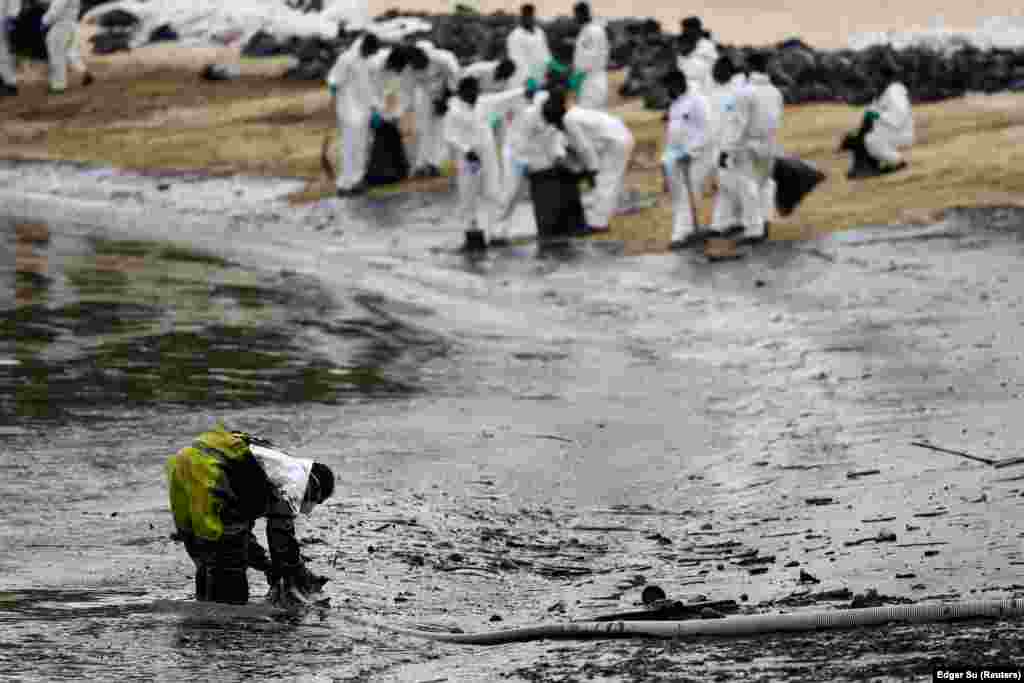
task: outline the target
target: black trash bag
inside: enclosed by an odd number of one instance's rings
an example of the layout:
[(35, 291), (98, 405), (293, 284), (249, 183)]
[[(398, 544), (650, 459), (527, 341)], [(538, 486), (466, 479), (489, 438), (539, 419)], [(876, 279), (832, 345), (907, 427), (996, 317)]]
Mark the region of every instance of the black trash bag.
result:
[(579, 174), (561, 166), (528, 174), (530, 192), (539, 239), (544, 239), (577, 235), (582, 233), (586, 225), (580, 195), (579, 183), (580, 179)]
[(142, 24), (139, 17), (132, 13), (122, 9), (116, 8), (101, 14), (98, 19), (99, 26), (103, 28), (118, 28), (133, 29)]
[(375, 131), (370, 150), (365, 182), (369, 186), (373, 186), (397, 183), (409, 177), (410, 165), (402, 140), (400, 130), (395, 122), (383, 121)]
[(33, 5), (23, 9), (17, 19), (14, 30), (10, 37), (12, 52), (22, 58), (44, 61), (48, 59), (45, 41), (46, 30), (42, 23), (42, 17), (48, 8), (40, 5)]
[(781, 216), (789, 216), (804, 198), (810, 192), (828, 176), (813, 165), (794, 157), (777, 157), (774, 164), (773, 177), (776, 183), (776, 206)]
[(868, 128), (863, 126), (860, 130), (846, 134), (842, 139), (839, 149), (850, 153), (851, 161), (846, 178), (853, 179), (877, 176), (882, 172), (880, 164), (868, 151), (865, 144), (865, 138)]

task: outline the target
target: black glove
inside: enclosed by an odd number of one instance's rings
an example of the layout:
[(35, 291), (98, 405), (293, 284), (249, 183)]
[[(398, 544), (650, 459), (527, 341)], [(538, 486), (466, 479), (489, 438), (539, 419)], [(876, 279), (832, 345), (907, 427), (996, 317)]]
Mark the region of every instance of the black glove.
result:
[(480, 164), (480, 159), (478, 155), (474, 150), (471, 150), (466, 153), (465, 157), (466, 161), (472, 164)]
[(718, 163), (720, 168), (724, 169), (728, 168), (729, 158), (729, 152), (721, 152), (720, 154)]

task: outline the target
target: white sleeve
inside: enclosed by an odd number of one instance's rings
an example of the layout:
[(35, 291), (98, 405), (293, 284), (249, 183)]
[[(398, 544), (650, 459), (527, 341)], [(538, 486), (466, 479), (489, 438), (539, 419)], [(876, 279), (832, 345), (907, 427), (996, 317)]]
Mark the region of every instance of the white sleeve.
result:
[(905, 88), (894, 84), (887, 89), (879, 105), (878, 112), (881, 118), (886, 124), (895, 128), (903, 128), (910, 114), (910, 104)]
[(348, 53), (344, 52), (339, 55), (327, 76), (326, 81), (328, 85), (340, 88), (347, 79), (348, 76), (347, 61)]
[(565, 128), (566, 136), (570, 145), (578, 152), (587, 170), (591, 170), (596, 171), (599, 167), (599, 160), (592, 144), (583, 126), (577, 121), (566, 115), (565, 122)]

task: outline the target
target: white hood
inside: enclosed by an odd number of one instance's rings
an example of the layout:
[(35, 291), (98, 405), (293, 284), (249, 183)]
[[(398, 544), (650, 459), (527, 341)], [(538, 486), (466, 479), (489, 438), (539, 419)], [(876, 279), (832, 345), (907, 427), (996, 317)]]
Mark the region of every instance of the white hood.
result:
[(314, 460), (309, 459), (297, 458), (281, 451), (254, 444), (249, 447), (251, 452), (261, 466), (269, 480), (297, 516), (300, 511), (308, 513), (302, 505)]

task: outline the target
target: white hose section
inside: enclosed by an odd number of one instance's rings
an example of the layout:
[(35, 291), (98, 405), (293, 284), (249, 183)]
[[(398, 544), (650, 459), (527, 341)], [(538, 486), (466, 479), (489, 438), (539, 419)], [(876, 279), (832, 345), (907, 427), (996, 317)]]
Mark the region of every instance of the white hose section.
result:
[(706, 635), (733, 636), (788, 631), (804, 631), (886, 625), (890, 623), (932, 623), (978, 618), (1005, 619), (1024, 616), (1024, 598), (998, 601), (976, 601), (945, 604), (929, 604), (834, 610), (789, 614), (744, 615), (715, 619), (700, 619), (681, 621), (648, 621), (580, 622), (540, 626), (487, 633), (461, 634), (423, 631), (392, 626), (351, 616), (347, 618), (358, 623), (379, 628), (398, 634), (448, 643), (488, 645), (549, 639), (593, 639), (630, 637), (673, 638)]

